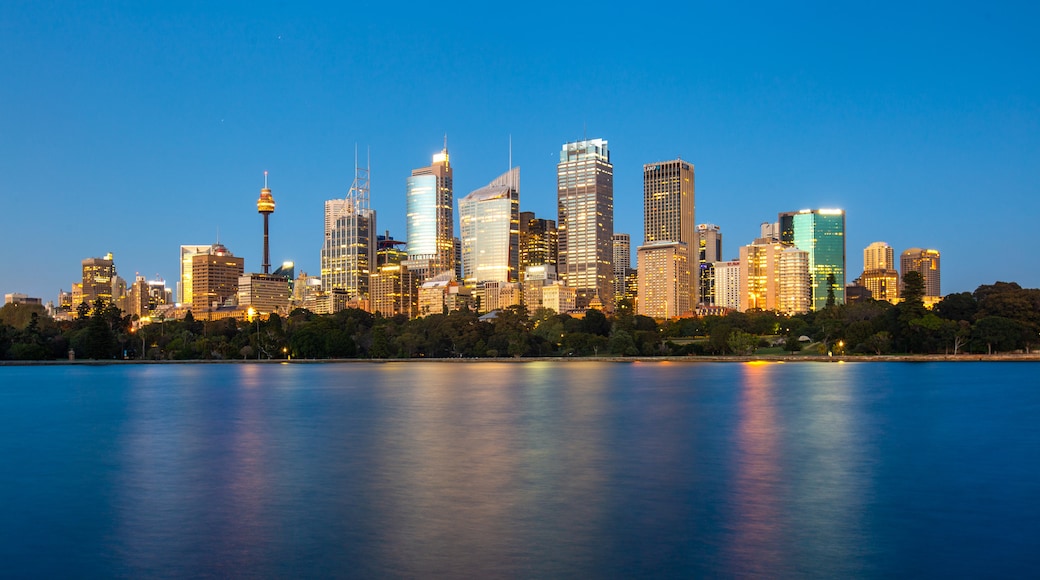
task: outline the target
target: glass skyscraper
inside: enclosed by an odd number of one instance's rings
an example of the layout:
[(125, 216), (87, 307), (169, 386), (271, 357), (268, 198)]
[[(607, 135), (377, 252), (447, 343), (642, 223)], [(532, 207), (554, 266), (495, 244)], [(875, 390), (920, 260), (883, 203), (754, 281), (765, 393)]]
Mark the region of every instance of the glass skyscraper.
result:
[(520, 172), (518, 166), (459, 200), (461, 240), (462, 267), (465, 284), (472, 287), (481, 282), (518, 282), (519, 248), (519, 190)]
[(606, 139), (592, 139), (563, 144), (558, 165), (558, 203), (559, 277), (568, 286), (576, 289), (576, 308), (587, 308), (594, 298), (598, 298), (609, 312), (613, 310), (612, 264), (613, 204), (613, 171)]
[[(835, 304), (843, 304), (845, 300), (846, 249), (845, 244), (845, 215), (842, 209), (816, 209), (781, 213), (779, 219), (782, 243), (794, 246), (801, 250), (808, 252), (812, 295), (812, 310), (819, 311), (826, 307), (829, 290), (833, 289)], [(833, 286), (829, 285), (828, 278), (833, 274)]]
[(425, 276), (434, 276), (445, 271), (451, 271), (455, 268), (452, 172), (446, 143), (445, 148), (433, 157), (433, 163), (429, 166), (413, 170), (407, 181), (407, 253), (413, 269), (419, 267), (425, 270)]

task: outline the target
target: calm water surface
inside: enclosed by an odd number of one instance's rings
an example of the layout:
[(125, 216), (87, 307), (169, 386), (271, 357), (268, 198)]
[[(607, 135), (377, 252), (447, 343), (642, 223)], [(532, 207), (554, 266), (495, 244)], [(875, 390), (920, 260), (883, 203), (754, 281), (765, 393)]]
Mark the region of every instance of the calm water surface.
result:
[(410, 362), (375, 364), (0, 367), (0, 576), (7, 577), (697, 577), (1029, 577), (1040, 568), (1040, 367), (1033, 363), (708, 364), (552, 362), (463, 364)]

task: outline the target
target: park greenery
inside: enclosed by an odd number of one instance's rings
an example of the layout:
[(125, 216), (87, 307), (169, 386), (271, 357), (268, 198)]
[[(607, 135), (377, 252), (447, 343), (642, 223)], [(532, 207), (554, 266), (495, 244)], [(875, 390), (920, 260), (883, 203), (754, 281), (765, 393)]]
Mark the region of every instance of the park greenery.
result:
[(0, 309), (0, 360), (55, 360), (68, 358), (71, 350), (77, 359), (140, 359), (163, 360), (223, 359), (374, 359), (488, 357), (676, 356), (789, 354), (879, 355), (892, 354), (987, 354), (1028, 351), (1040, 348), (1040, 289), (1023, 289), (1017, 283), (998, 282), (967, 292), (948, 295), (929, 310), (923, 304), (923, 280), (913, 272), (904, 279), (903, 301), (898, 304), (867, 300), (844, 305), (831, 303), (818, 312), (789, 316), (765, 310), (662, 321), (635, 314), (630, 303), (621, 302), (612, 318), (595, 309), (578, 318), (544, 309), (529, 313), (523, 306), (513, 306), (486, 318), (467, 310), (410, 319), (404, 316), (386, 317), (351, 308), (332, 315), (318, 315), (303, 309), (250, 322), (229, 319), (209, 322), (196, 321), (190, 312), (181, 320), (161, 320), (141, 327), (115, 307), (98, 302), (92, 305), (81, 304), (73, 320), (56, 322), (39, 305), (9, 304)]

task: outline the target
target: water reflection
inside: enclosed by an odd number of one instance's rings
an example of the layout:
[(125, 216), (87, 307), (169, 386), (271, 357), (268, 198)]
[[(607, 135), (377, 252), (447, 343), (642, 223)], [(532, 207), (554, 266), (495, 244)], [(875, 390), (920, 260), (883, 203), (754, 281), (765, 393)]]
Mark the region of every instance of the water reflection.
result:
[(733, 502), (733, 537), (726, 547), (728, 564), (741, 575), (767, 576), (786, 569), (785, 523), (782, 518), (784, 476), (779, 455), (781, 439), (777, 424), (772, 366), (752, 363), (741, 366), (743, 377), (738, 408), (739, 420), (736, 436), (734, 497)]
[(519, 576), (542, 577), (745, 577), (1028, 576), (1040, 564), (1031, 543), (1038, 534), (1039, 396), (1033, 366), (837, 364), (742, 365), (573, 363), (476, 364), (410, 363), (327, 365), (178, 365), (90, 368), (0, 369), (0, 490), (0, 516), (8, 530), (0, 547), (10, 577), (340, 577)]

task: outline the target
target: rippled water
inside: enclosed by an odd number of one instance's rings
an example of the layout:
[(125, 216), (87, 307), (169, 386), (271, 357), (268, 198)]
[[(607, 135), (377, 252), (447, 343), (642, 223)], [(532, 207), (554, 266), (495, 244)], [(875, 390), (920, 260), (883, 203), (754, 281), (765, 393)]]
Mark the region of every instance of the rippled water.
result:
[(408, 363), (171, 365), (0, 367), (0, 577), (613, 577), (657, 576), (876, 577), (1027, 577), (1040, 568), (1040, 366), (1030, 363), (690, 364), (569, 362), (513, 363)]

